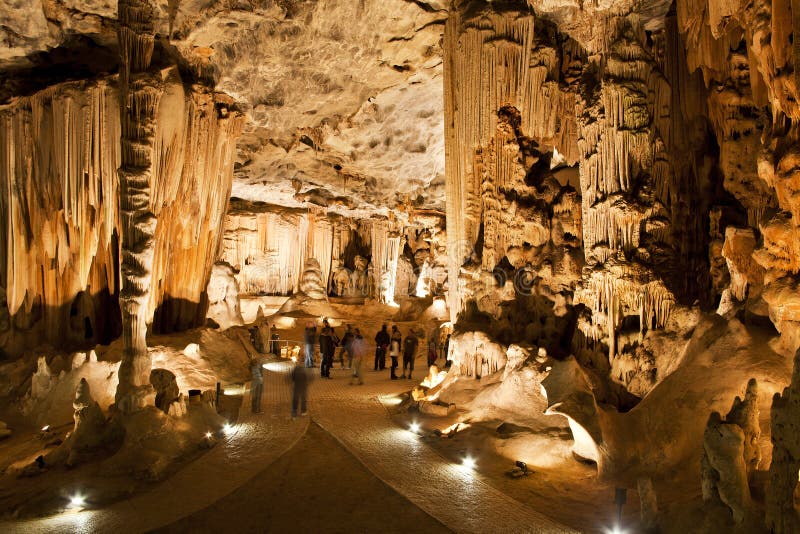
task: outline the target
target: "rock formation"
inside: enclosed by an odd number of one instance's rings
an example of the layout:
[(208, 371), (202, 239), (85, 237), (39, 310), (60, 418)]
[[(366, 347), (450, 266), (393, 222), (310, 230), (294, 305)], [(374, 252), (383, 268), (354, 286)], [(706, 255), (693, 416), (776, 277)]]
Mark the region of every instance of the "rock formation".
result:
[(163, 411), (168, 413), (172, 404), (178, 400), (180, 393), (174, 373), (166, 369), (152, 369), (149, 377), (149, 381), (155, 392), (155, 406)]
[(314, 257), (306, 259), (304, 267), (300, 277), (299, 286), (299, 291), (301, 295), (313, 300), (327, 300), (327, 284), (321, 270), (319, 262)]
[(207, 316), (214, 321), (224, 329), (234, 325), (242, 325), (243, 321), (239, 298), (238, 284), (233, 270), (229, 264), (222, 262), (216, 262), (213, 267), (206, 292), (208, 296), (209, 306)]
[(737, 396), (724, 422), (718, 412), (711, 412), (704, 435), (704, 451), (701, 461), (701, 471), (703, 498), (705, 502), (721, 502), (730, 509), (735, 523), (742, 523), (746, 515), (752, 512), (753, 507), (749, 485), (749, 475), (755, 471), (760, 461), (760, 452), (758, 440), (760, 436), (758, 403), (758, 390), (756, 380), (750, 379), (744, 401)]
[(798, 414), (800, 414), (800, 349), (795, 354), (791, 384), (780, 393), (776, 393), (772, 401), (772, 409), (770, 414), (772, 450), (772, 462), (769, 469), (770, 486), (766, 499), (766, 521), (768, 529), (777, 534), (786, 534), (797, 531), (800, 527), (800, 516), (794, 504), (800, 469), (800, 428), (798, 428)]

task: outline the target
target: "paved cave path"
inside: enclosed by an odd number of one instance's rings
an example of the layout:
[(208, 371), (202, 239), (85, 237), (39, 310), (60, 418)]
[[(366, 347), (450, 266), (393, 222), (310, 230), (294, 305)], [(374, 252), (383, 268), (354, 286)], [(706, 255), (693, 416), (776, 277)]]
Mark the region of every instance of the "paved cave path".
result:
[[(309, 392), (309, 417), (290, 419), (290, 386), (287, 379), (289, 363), (273, 363), (265, 374), (264, 414), (249, 414), (249, 397), (244, 399), (236, 433), (221, 441), (214, 449), (151, 490), (103, 509), (63, 514), (48, 518), (0, 525), (3, 532), (68, 532), (115, 533), (144, 532), (161, 529), (165, 532), (241, 532), (266, 531), (269, 524), (282, 531), (302, 531), (305, 524), (317, 532), (353, 531), (336, 524), (347, 514), (347, 522), (362, 531), (464, 532), (518, 532), (551, 533), (573, 532), (483, 482), (480, 476), (450, 463), (411, 433), (395, 426), (382, 402), (410, 387), (411, 381), (389, 381), (388, 370), (380, 373), (366, 372), (364, 386), (349, 386), (349, 371), (334, 369), (332, 380), (316, 378)], [(372, 492), (386, 501), (381, 513), (368, 517), (372, 504), (354, 507)], [(326, 463), (319, 453), (321, 447), (330, 450), (331, 458)], [(317, 488), (302, 488), (317, 479)], [(258, 506), (270, 498), (274, 503)], [(309, 460), (302, 474), (304, 457)]]

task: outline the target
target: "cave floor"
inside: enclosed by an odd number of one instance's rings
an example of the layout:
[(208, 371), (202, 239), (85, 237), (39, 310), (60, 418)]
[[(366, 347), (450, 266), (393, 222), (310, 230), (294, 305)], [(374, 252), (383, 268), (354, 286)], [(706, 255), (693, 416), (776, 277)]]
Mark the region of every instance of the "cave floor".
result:
[[(398, 401), (397, 395), (411, 388), (412, 381), (389, 381), (387, 372), (366, 371), (364, 386), (349, 386), (349, 371), (335, 368), (332, 380), (315, 379), (310, 388), (308, 417), (290, 418), (290, 387), (287, 380), (288, 362), (274, 363), (265, 374), (264, 414), (254, 415), (243, 409), (234, 431), (209, 452), (151, 490), (102, 509), (66, 513), (41, 519), (0, 524), (3, 532), (141, 532), (162, 529), (166, 532), (232, 532), (265, 531), (267, 520), (274, 531), (342, 532), (347, 531), (424, 531), (493, 532), (501, 525), (503, 531), (548, 532), (569, 532), (573, 531), (494, 488), (479, 471), (473, 472), (451, 462), (417, 436), (397, 426), (386, 409)], [(250, 406), (246, 395), (243, 406)]]

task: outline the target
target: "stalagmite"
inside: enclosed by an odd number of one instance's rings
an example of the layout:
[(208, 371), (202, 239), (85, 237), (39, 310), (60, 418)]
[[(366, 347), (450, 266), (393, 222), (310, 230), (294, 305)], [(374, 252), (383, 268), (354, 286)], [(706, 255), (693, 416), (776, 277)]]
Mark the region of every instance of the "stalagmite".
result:
[(735, 398), (733, 405), (724, 422), (718, 412), (711, 412), (704, 435), (704, 451), (701, 461), (701, 473), (703, 496), (704, 501), (711, 502), (718, 499), (731, 510), (735, 522), (741, 524), (747, 514), (753, 512), (748, 477), (757, 469), (760, 459), (760, 452), (758, 442), (760, 436), (758, 402), (758, 388), (755, 380), (751, 379), (748, 383), (745, 399)]

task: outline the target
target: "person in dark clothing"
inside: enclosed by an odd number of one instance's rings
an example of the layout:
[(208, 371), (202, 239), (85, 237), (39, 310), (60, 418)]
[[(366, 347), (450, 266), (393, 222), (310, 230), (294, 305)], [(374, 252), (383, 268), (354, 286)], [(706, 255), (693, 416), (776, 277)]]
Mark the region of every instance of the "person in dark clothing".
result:
[(391, 340), (386, 324), (384, 324), (379, 332), (375, 335), (376, 348), (374, 368), (375, 371), (384, 370), (386, 365), (386, 352)]
[(316, 341), (316, 327), (313, 321), (308, 321), (304, 334), (305, 354), (305, 367), (314, 367), (314, 345)]
[(252, 360), (251, 361), (251, 373), (252, 377), (251, 384), (251, 412), (257, 414), (262, 413), (261, 404), (263, 389), (263, 372), (262, 361), (257, 358)]
[(341, 348), (339, 357), (342, 369), (345, 369), (344, 360), (344, 354), (347, 353), (348, 359), (347, 369), (352, 368), (353, 356), (352, 344), (355, 337), (350, 324), (346, 324), (346, 330), (341, 341)]
[[(411, 379), (414, 368), (414, 361), (418, 345), (418, 339), (412, 330), (406, 338), (403, 347), (403, 373), (401, 377)], [(408, 376), (406, 376), (406, 370), (408, 367)]]
[(271, 335), (270, 348), (270, 352), (276, 356), (280, 356), (280, 352), (279, 343), (280, 337), (278, 333), (276, 325), (272, 324), (270, 328)]
[(435, 365), (438, 358), (436, 341), (434, 339), (430, 339), (428, 346), (428, 354), (427, 359), (428, 367)]
[(334, 340), (334, 330), (329, 324), (327, 320), (323, 320), (323, 327), (319, 337), (319, 341), (321, 357), (320, 376), (324, 378), (331, 378), (330, 374), (330, 370), (333, 364), (333, 357), (335, 349)]
[(307, 391), (311, 376), (309, 371), (298, 363), (294, 367), (290, 375), (293, 385), (292, 408), (292, 417), (297, 417), (298, 406), (301, 411), (300, 415), (304, 417), (307, 413)]

